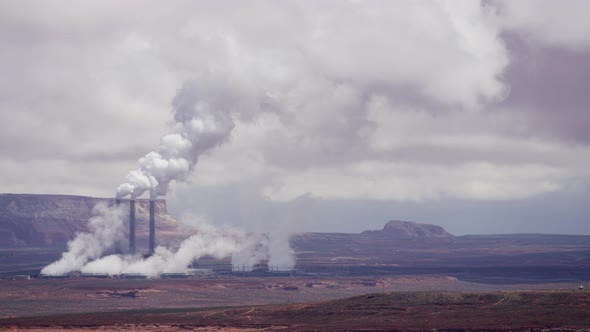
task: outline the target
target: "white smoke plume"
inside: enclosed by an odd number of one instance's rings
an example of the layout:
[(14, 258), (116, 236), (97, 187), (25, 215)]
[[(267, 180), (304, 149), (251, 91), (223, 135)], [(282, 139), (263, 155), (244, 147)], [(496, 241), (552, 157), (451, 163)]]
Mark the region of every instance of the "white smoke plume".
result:
[(80, 271), (84, 273), (105, 273), (110, 275), (129, 274), (138, 274), (147, 276), (151, 278), (155, 278), (164, 273), (181, 273), (186, 272), (188, 266), (195, 260), (207, 255), (220, 259), (238, 253), (246, 252), (252, 256), (263, 258), (267, 248), (262, 246), (254, 247), (250, 246), (256, 239), (252, 236), (240, 231), (211, 227), (202, 227), (198, 233), (184, 240), (176, 252), (162, 246), (157, 247), (154, 254), (147, 258), (130, 255), (109, 255), (93, 261), (81, 267)]
[(251, 235), (243, 240), (243, 249), (232, 254), (232, 266), (235, 271), (251, 271), (254, 266), (264, 260), (269, 260), (269, 255), (268, 246), (269, 240), (268, 236), (263, 235), (257, 236)]
[[(259, 115), (261, 109), (269, 109), (269, 115), (262, 126), (254, 126), (244, 137), (261, 137), (252, 148), (254, 157), (243, 163), (227, 158), (237, 170), (231, 173), (228, 167), (209, 167), (225, 173), (220, 179), (257, 174), (266, 181), (260, 185), (270, 199), (286, 201), (309, 192), (317, 197), (338, 198), (366, 198), (366, 193), (383, 192), (379, 197), (398, 199), (395, 193), (388, 189), (401, 186), (386, 186), (387, 190), (377, 191), (373, 179), (375, 174), (396, 174), (401, 166), (392, 162), (400, 143), (389, 144), (393, 131), (372, 115), (372, 99), (381, 98), (401, 107), (418, 101), (418, 109), (476, 109), (505, 95), (506, 88), (499, 77), (508, 63), (507, 49), (499, 39), (501, 29), (490, 6), (478, 1), (436, 2), (379, 2), (337, 1), (295, 3), (265, 2), (255, 6), (246, 5), (233, 12), (207, 2), (177, 13), (174, 24), (159, 22), (160, 32), (142, 28), (142, 20), (134, 21), (140, 33), (132, 35), (139, 43), (150, 61), (131, 66), (147, 70), (147, 77), (156, 77), (149, 68), (164, 68), (166, 72), (176, 72), (170, 79), (177, 80), (198, 72), (196, 79), (184, 85), (173, 100), (173, 131), (162, 138), (159, 147), (139, 160), (137, 169), (130, 172), (117, 190), (117, 197), (138, 198), (147, 191), (152, 199), (167, 193), (171, 182), (186, 180), (202, 155), (230, 139), (236, 120)], [(288, 241), (267, 241), (272, 262), (283, 262), (274, 254), (284, 252), (289, 257)], [(235, 253), (235, 261), (258, 259), (242, 253)], [(163, 261), (172, 259), (173, 252), (162, 252)], [(126, 53), (118, 54), (117, 58), (137, 60)], [(91, 258), (83, 258), (81, 263), (71, 264), (75, 269)], [(119, 48), (128, 50), (132, 43), (128, 41)], [(112, 35), (128, 35), (130, 31), (118, 31)], [(386, 176), (396, 181), (404, 176)], [(151, 91), (165, 91), (155, 85)], [(215, 178), (209, 181), (216, 185), (220, 182)], [(381, 139), (379, 129), (387, 134)]]
[(164, 273), (184, 273), (193, 261), (205, 256), (211, 256), (218, 259), (232, 256), (232, 265), (238, 270), (242, 269), (250, 271), (254, 265), (263, 261), (268, 261), (281, 270), (288, 270), (294, 267), (294, 260), (286, 259), (276, 261), (277, 254), (272, 255), (269, 250), (276, 246), (277, 242), (267, 235), (248, 233), (241, 230), (224, 227), (218, 228), (201, 222), (197, 233), (189, 237), (182, 242), (176, 251), (159, 245), (152, 256), (145, 258), (140, 255), (130, 255), (112, 254), (102, 257), (106, 253), (113, 248), (116, 242), (122, 240), (123, 228), (122, 208), (116, 207), (108, 207), (101, 202), (94, 210), (95, 216), (89, 220), (91, 233), (82, 233), (69, 243), (69, 251), (63, 254), (61, 259), (45, 267), (40, 273), (47, 275), (62, 275), (75, 271), (79, 271), (83, 273), (116, 275), (125, 274), (138, 274), (152, 278), (156, 278)]
[(104, 203), (99, 203), (93, 209), (92, 213), (94, 216), (89, 219), (88, 226), (90, 233), (79, 233), (72, 241), (68, 242), (68, 251), (62, 254), (61, 259), (49, 265), (42, 269), (41, 273), (48, 275), (61, 275), (74, 271), (80, 270), (88, 261), (96, 259), (100, 257), (110, 249), (114, 247), (115, 243), (123, 239), (123, 229), (122, 208), (117, 208), (109, 207)]
[[(284, 245), (277, 247), (274, 241), (267, 236), (251, 234), (236, 230), (220, 229), (203, 224), (199, 225), (198, 233), (184, 240), (176, 251), (160, 246), (155, 249), (155, 254), (145, 259), (137, 255), (123, 255), (113, 254), (102, 257), (123, 237), (123, 220), (120, 208), (101, 205), (95, 209), (96, 216), (90, 220), (90, 233), (82, 233), (69, 243), (69, 249), (60, 260), (44, 268), (41, 274), (52, 275), (61, 275), (74, 271), (80, 271), (84, 273), (106, 273), (112, 275), (130, 273), (156, 277), (163, 273), (185, 272), (191, 262), (206, 255), (218, 258), (232, 256), (232, 264), (250, 267), (262, 261), (276, 261), (276, 256), (269, 253), (269, 246), (280, 248), (284, 251)], [(152, 200), (167, 193), (171, 180), (182, 181), (188, 177), (203, 154), (228, 140), (235, 125), (232, 116), (248, 98), (239, 95), (238, 91), (226, 81), (206, 75), (183, 85), (172, 102), (174, 118), (173, 132), (162, 137), (157, 151), (150, 152), (138, 161), (139, 168), (128, 173), (124, 182), (117, 188), (117, 198), (128, 196), (133, 200), (148, 191)], [(282, 269), (292, 269), (295, 262), (289, 258), (280, 262)]]
[[(250, 271), (254, 265), (262, 261), (271, 259), (269, 243), (272, 243), (272, 239), (265, 235), (247, 233), (243, 231), (229, 228), (219, 228), (202, 224), (197, 233), (184, 240), (176, 251), (160, 246), (156, 248), (154, 255), (144, 258), (137, 255), (120, 255), (114, 254), (102, 257), (84, 264), (77, 269), (83, 273), (116, 275), (127, 274), (137, 274), (155, 278), (165, 273), (182, 273), (187, 271), (187, 267), (194, 261), (204, 256), (209, 256), (219, 259), (232, 256), (232, 264), (236, 270), (242, 269)], [(294, 265), (294, 260), (291, 265), (284, 265), (291, 263), (283, 261), (281, 266), (276, 266), (281, 269), (292, 269)], [(59, 274), (72, 271), (62, 269)]]
[(172, 103), (174, 116), (173, 132), (162, 137), (157, 151), (150, 152), (138, 160), (139, 168), (128, 173), (124, 182), (117, 188), (117, 199), (129, 195), (133, 199), (140, 196), (148, 190), (150, 194), (150, 200), (167, 193), (170, 182), (174, 180), (185, 180), (190, 173), (201, 155), (228, 140), (235, 125), (231, 113), (235, 108), (234, 98), (228, 93), (232, 90), (225, 82), (208, 78), (186, 83), (179, 91)]
[(295, 255), (294, 251), (290, 245), (289, 241), (290, 233), (281, 232), (283, 233), (279, 233), (271, 234), (268, 245), (269, 260), (268, 263), (270, 269), (275, 270), (290, 270), (294, 267), (296, 262)]

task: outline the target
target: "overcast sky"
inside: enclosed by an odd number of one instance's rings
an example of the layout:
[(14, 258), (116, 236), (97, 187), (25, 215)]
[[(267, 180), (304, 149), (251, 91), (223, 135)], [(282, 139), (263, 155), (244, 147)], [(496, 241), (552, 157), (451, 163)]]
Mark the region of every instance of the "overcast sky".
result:
[(138, 158), (157, 148), (160, 137), (171, 131), (171, 102), (184, 82), (197, 82), (200, 87), (222, 80), (235, 104), (232, 116), (236, 125), (228, 142), (200, 158), (193, 174), (183, 183), (174, 183), (167, 197), (172, 213), (220, 224), (244, 225), (255, 229), (278, 228), (295, 231), (334, 231), (353, 232), (379, 228), (391, 218), (439, 224), (455, 234), (526, 232), (590, 234), (590, 35), (590, 1), (509, 0), (505, 1), (188, 1), (0, 1), (0, 192), (45, 193), (112, 197), (127, 172), (136, 168)]

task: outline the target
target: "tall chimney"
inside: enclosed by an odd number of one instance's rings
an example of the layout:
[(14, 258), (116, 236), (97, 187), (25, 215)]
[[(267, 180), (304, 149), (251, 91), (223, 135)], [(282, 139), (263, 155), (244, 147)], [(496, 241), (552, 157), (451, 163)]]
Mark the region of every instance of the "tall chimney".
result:
[[(115, 248), (114, 249), (116, 254), (120, 254), (121, 252), (121, 245), (119, 241), (118, 240), (115, 244)], [(120, 199), (116, 198), (115, 203), (115, 204), (117, 208), (120, 207), (121, 201)]]
[(135, 254), (136, 248), (135, 242), (136, 238), (135, 229), (135, 200), (130, 200), (130, 204), (129, 225), (129, 250), (131, 254)]
[(149, 211), (149, 254), (153, 256), (155, 249), (155, 202), (154, 200), (150, 200)]

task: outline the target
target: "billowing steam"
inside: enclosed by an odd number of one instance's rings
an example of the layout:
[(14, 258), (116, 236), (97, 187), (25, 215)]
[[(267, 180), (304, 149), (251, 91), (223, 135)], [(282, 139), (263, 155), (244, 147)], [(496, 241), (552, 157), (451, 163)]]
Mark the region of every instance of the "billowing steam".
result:
[[(205, 255), (220, 259), (225, 257), (232, 256), (232, 265), (237, 266), (248, 264), (252, 265), (267, 257), (266, 252), (266, 247), (260, 243), (253, 245), (259, 237), (254, 235), (250, 235), (240, 231), (228, 229), (220, 229), (213, 227), (204, 227), (199, 229), (199, 233), (191, 236), (182, 242), (178, 250), (174, 251), (162, 246), (157, 247), (154, 254), (146, 259), (130, 255), (109, 255), (93, 261), (82, 267), (80, 271), (84, 273), (105, 273), (110, 275), (129, 274), (139, 274), (154, 278), (164, 273), (184, 273), (191, 262)], [(242, 256), (245, 252), (247, 256), (259, 258), (254, 261), (245, 261), (239, 258), (235, 259), (234, 255)]]
[(268, 259), (269, 267), (273, 269), (291, 269), (295, 263), (292, 251), (288, 245), (280, 245), (288, 251), (278, 251), (274, 254), (269, 251), (273, 249), (273, 238), (266, 235), (247, 233), (240, 230), (228, 228), (219, 228), (205, 224), (200, 224), (197, 233), (184, 240), (176, 250), (159, 245), (152, 256), (145, 258), (140, 255), (104, 254), (113, 249), (117, 241), (122, 241), (123, 228), (122, 207), (108, 207), (103, 202), (94, 207), (93, 213), (97, 215), (91, 218), (89, 227), (92, 233), (81, 233), (73, 240), (68, 243), (69, 251), (63, 254), (61, 259), (45, 267), (40, 273), (47, 275), (62, 275), (75, 271), (91, 274), (106, 274), (110, 275), (137, 274), (155, 278), (164, 273), (184, 273), (192, 262), (204, 256), (209, 256), (219, 259), (231, 256), (232, 264), (236, 270), (249, 270), (256, 264)]
[(122, 209), (118, 208), (110, 208), (104, 203), (99, 203), (93, 209), (94, 216), (89, 220), (88, 227), (91, 233), (79, 233), (72, 241), (68, 242), (68, 251), (62, 254), (62, 258), (42, 269), (41, 273), (49, 275), (60, 275), (74, 271), (78, 271), (90, 261), (99, 258), (119, 241), (123, 238), (123, 228)]
[(231, 113), (233, 106), (232, 98), (227, 94), (228, 88), (222, 83), (212, 85), (209, 80), (207, 86), (194, 81), (184, 85), (172, 102), (175, 123), (173, 133), (162, 136), (158, 151), (152, 151), (138, 161), (139, 168), (128, 173), (123, 184), (117, 188), (117, 199), (129, 195), (133, 199), (140, 196), (147, 190), (150, 194), (150, 200), (167, 193), (169, 185), (172, 180), (183, 180), (187, 178), (202, 154), (223, 143), (229, 138), (234, 125)]
[[(75, 271), (86, 273), (105, 273), (113, 275), (128, 273), (156, 277), (163, 273), (176, 273), (185, 271), (192, 261), (206, 255), (220, 258), (232, 256), (232, 265), (250, 267), (264, 260), (268, 261), (274, 268), (289, 269), (294, 266), (294, 257), (287, 241), (280, 243), (267, 235), (257, 235), (235, 230), (219, 229), (209, 226), (199, 228), (197, 233), (184, 240), (176, 251), (159, 245), (152, 256), (144, 258), (139, 255), (108, 254), (118, 242), (123, 241), (123, 213), (121, 207), (108, 207), (104, 204), (98, 204), (93, 211), (94, 216), (89, 221), (89, 233), (82, 233), (68, 243), (68, 251), (63, 254), (61, 259), (45, 267), (40, 273), (48, 275), (61, 275)], [(240, 99), (232, 95), (230, 86), (224, 82), (209, 79), (185, 83), (172, 102), (174, 117), (173, 132), (162, 137), (157, 151), (150, 152), (138, 161), (139, 168), (128, 173), (124, 182), (117, 188), (117, 199), (129, 196), (133, 200), (148, 191), (152, 200), (167, 193), (171, 180), (182, 181), (190, 175), (201, 155), (228, 140), (235, 125), (232, 116)]]

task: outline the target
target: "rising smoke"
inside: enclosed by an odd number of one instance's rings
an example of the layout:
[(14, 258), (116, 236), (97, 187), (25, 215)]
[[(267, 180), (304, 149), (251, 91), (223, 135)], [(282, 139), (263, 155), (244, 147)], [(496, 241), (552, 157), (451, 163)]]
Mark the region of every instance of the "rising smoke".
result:
[[(109, 255), (88, 263), (79, 270), (83, 273), (105, 273), (110, 275), (129, 274), (139, 274), (155, 278), (164, 273), (179, 273), (186, 272), (187, 266), (197, 259), (206, 255), (219, 259), (232, 255), (232, 266), (250, 266), (267, 257), (267, 250), (263, 243), (257, 242), (261, 237), (256, 235), (248, 234), (242, 231), (225, 228), (218, 228), (211, 226), (199, 228), (199, 232), (184, 240), (176, 251), (160, 246), (156, 248), (154, 255), (146, 258), (130, 255)], [(257, 260), (244, 260), (242, 255), (259, 258)]]
[[(68, 243), (68, 251), (63, 254), (61, 259), (44, 268), (40, 273), (48, 275), (60, 275), (71, 272), (119, 274), (126, 273), (142, 274), (151, 277), (157, 277), (163, 273), (176, 273), (185, 271), (191, 262), (205, 255), (221, 258), (232, 255), (232, 264), (250, 267), (264, 259), (274, 266), (287, 270), (294, 266), (294, 256), (287, 240), (281, 244), (266, 235), (258, 235), (236, 230), (222, 229), (201, 225), (198, 233), (184, 240), (176, 251), (162, 246), (157, 247), (154, 254), (146, 259), (136, 255), (111, 254), (103, 257), (117, 243), (123, 240), (123, 213), (121, 207), (108, 207), (104, 204), (99, 204), (93, 211), (94, 217), (89, 220), (89, 233), (82, 233)], [(231, 86), (222, 80), (208, 78), (192, 81), (183, 85), (172, 102), (174, 119), (173, 132), (162, 137), (157, 151), (150, 152), (138, 160), (139, 168), (127, 174), (124, 182), (118, 187), (116, 197), (121, 198), (128, 196), (133, 200), (148, 191), (151, 201), (167, 193), (171, 181), (181, 181), (186, 180), (203, 154), (229, 140), (234, 127), (233, 114), (239, 106), (237, 95), (233, 94)], [(276, 247), (276, 252), (268, 251)]]
[[(265, 179), (264, 194), (281, 202), (309, 193), (322, 197), (343, 199), (420, 199), (444, 191), (449, 182), (453, 193), (459, 188), (454, 180), (432, 187), (430, 178), (416, 189), (414, 170), (423, 158), (411, 156), (399, 164), (393, 161), (403, 146), (428, 146), (439, 137), (459, 140), (463, 137), (443, 134), (431, 136), (431, 127), (416, 127), (428, 133), (425, 140), (413, 132), (417, 110), (479, 109), (482, 103), (498, 100), (506, 93), (500, 77), (508, 62), (507, 50), (499, 39), (500, 30), (494, 10), (478, 1), (436, 2), (379, 2), (337, 1), (279, 5), (270, 2), (260, 6), (247, 6), (228, 12), (224, 6), (212, 8), (210, 3), (203, 3), (203, 9), (183, 12), (201, 14), (181, 23), (183, 34), (176, 28), (162, 38), (146, 35), (145, 44), (164, 59), (175, 59), (170, 71), (186, 67), (192, 74), (212, 71), (184, 85), (173, 100), (173, 131), (161, 139), (159, 148), (140, 159), (138, 168), (130, 172), (117, 190), (117, 197), (137, 198), (147, 191), (152, 199), (167, 193), (170, 182), (186, 180), (202, 155), (229, 140), (236, 123), (265, 109), (272, 109), (263, 120), (264, 135), (258, 135), (259, 127), (252, 128), (244, 137), (260, 137), (255, 149), (262, 150), (255, 158)], [(266, 256), (274, 265), (292, 261), (292, 252), (288, 245), (288, 236), (241, 240), (210, 233), (208, 238), (189, 238), (178, 251), (162, 248), (152, 259), (142, 260), (125, 256), (108, 256), (96, 262), (90, 262), (106, 254), (112, 243), (98, 241), (101, 248), (90, 254), (74, 245), (57, 265), (65, 267), (59, 271), (83, 270), (118, 264), (123, 272), (140, 263), (150, 267), (151, 271), (168, 271), (185, 263), (185, 253), (198, 257), (204, 251), (223, 242), (236, 261), (250, 262)], [(394, 185), (379, 185), (374, 177), (379, 175)], [(472, 175), (460, 181), (472, 188)], [(435, 175), (445, 168), (434, 164)], [(402, 117), (388, 116), (389, 112), (398, 112)], [(244, 172), (240, 162), (235, 173)], [(266, 175), (276, 170), (275, 179)], [(424, 118), (434, 118), (428, 111)], [(412, 178), (408, 185), (401, 180)]]
[(99, 203), (94, 207), (92, 212), (94, 216), (89, 219), (88, 225), (89, 233), (79, 233), (72, 241), (68, 242), (68, 251), (62, 254), (62, 258), (42, 269), (41, 273), (49, 275), (61, 275), (73, 271), (79, 271), (90, 261), (99, 258), (119, 241), (123, 239), (123, 212), (121, 208), (108, 207), (105, 203)]
[(152, 151), (138, 161), (139, 168), (128, 173), (123, 184), (117, 188), (117, 198), (121, 198), (129, 195), (133, 199), (140, 196), (147, 190), (150, 194), (150, 200), (167, 193), (170, 182), (174, 180), (179, 181), (185, 180), (191, 172), (202, 154), (212, 149), (228, 140), (235, 125), (231, 113), (235, 108), (234, 100), (229, 92), (231, 88), (223, 82), (216, 82), (212, 80), (207, 80), (207, 84), (200, 84), (198, 80), (186, 83), (179, 91), (172, 103), (175, 123), (173, 127), (174, 132), (162, 137), (158, 151)]

